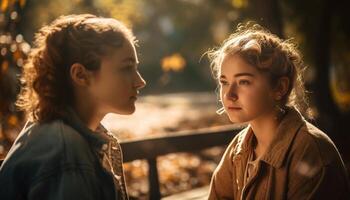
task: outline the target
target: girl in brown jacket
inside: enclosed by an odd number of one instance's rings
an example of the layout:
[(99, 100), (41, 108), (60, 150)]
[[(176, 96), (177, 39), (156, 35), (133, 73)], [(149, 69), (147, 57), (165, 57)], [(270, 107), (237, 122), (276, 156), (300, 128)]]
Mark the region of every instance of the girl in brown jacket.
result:
[(213, 175), (210, 188), (209, 199), (328, 199), (350, 199), (348, 179), (343, 161), (335, 145), (327, 135), (304, 119), (301, 113), (305, 114), (307, 110), (302, 79), (303, 64), (296, 48), (289, 40), (283, 40), (265, 30), (261, 26), (248, 24), (238, 27), (237, 31), (226, 40), (221, 47), (208, 53), (212, 63), (213, 71), (219, 82), (221, 99), (223, 106), (221, 113), (226, 112), (231, 121), (235, 123), (248, 123), (247, 127), (236, 136), (228, 147), (222, 159)]

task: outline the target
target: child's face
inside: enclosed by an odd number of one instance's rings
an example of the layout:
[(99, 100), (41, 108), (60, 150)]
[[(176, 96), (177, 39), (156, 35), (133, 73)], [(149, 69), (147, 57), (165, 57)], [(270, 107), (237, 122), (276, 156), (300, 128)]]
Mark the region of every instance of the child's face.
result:
[(95, 98), (99, 112), (104, 114), (112, 112), (119, 114), (132, 114), (135, 110), (135, 102), (139, 89), (143, 88), (146, 84), (137, 69), (138, 64), (138, 60), (135, 48), (129, 41), (125, 41), (122, 47), (117, 49), (112, 49), (108, 56), (104, 56), (101, 61), (101, 67), (95, 74), (92, 79), (89, 90), (93, 98)]
[(272, 111), (274, 103), (273, 91), (266, 77), (253, 66), (244, 61), (239, 55), (226, 55), (220, 68), (219, 74), (220, 86), (220, 96), (226, 112), (232, 122), (239, 123), (249, 122), (270, 111)]

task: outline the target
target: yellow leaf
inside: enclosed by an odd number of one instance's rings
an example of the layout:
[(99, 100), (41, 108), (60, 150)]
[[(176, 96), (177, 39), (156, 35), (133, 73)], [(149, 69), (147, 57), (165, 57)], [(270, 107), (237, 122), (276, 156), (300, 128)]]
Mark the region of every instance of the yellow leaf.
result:
[(184, 58), (178, 53), (176, 53), (172, 55), (164, 58), (162, 59), (161, 64), (163, 71), (174, 71), (176, 72), (181, 70), (186, 66), (186, 62)]
[(348, 81), (347, 83), (347, 78), (350, 71), (344, 70), (340, 70), (343, 68), (337, 67), (339, 68), (334, 67), (332, 68), (331, 69), (331, 79), (330, 83), (331, 91), (333, 98), (337, 105), (342, 111), (346, 112), (350, 110), (350, 85)]
[(232, 2), (231, 2), (233, 7), (238, 8), (238, 9), (247, 7), (248, 1), (249, 0), (232, 0)]
[(339, 87), (335, 81), (332, 81), (331, 84), (331, 89), (333, 96), (333, 97), (337, 103), (337, 104), (340, 108), (342, 110), (346, 111), (350, 110), (350, 92), (348, 91), (341, 91), (339, 88)]

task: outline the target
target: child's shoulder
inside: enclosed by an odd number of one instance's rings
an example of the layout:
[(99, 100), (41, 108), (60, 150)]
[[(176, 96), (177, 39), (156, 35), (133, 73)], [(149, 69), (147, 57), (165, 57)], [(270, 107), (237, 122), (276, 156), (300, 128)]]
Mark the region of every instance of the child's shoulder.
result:
[(71, 127), (67, 125), (61, 120), (52, 120), (54, 121), (43, 123), (34, 123), (26, 126), (21, 132), (9, 152), (9, 157), (17, 158), (18, 162), (27, 162), (36, 158), (40, 160), (44, 159), (48, 161), (51, 160), (59, 160), (63, 161), (68, 152), (72, 153), (77, 152), (73, 150), (82, 149), (81, 152), (87, 149), (83, 147), (87, 145), (82, 136), (75, 130)]
[(341, 157), (335, 145), (332, 140), (328, 136), (328, 135), (312, 124), (306, 121), (305, 123), (299, 130), (294, 142), (293, 149), (297, 152), (304, 152), (304, 154), (308, 154), (313, 157), (318, 158), (323, 165), (326, 165)]
[(51, 147), (65, 146), (70, 143), (78, 143), (83, 140), (82, 136), (74, 129), (70, 126), (63, 122), (63, 120), (58, 119), (50, 122), (42, 123), (37, 123), (32, 125), (28, 128), (23, 130), (24, 134), (22, 135), (27, 138), (23, 140), (25, 140), (32, 145), (47, 146)]

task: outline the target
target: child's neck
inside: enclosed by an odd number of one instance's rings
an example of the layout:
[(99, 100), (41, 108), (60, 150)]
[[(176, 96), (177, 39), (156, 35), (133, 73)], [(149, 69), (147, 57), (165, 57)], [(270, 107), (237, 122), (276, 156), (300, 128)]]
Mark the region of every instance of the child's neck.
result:
[(265, 153), (269, 147), (276, 135), (279, 122), (280, 121), (276, 120), (276, 115), (272, 112), (271, 112), (257, 118), (253, 120), (249, 123), (251, 127), (256, 138), (257, 143), (254, 151), (257, 157), (260, 157), (265, 154)]
[(90, 130), (95, 131), (99, 125), (101, 120), (103, 119), (103, 115), (98, 113), (98, 110), (94, 104), (86, 100), (84, 101), (79, 101), (79, 103), (76, 103), (74, 107), (74, 109), (80, 119)]

